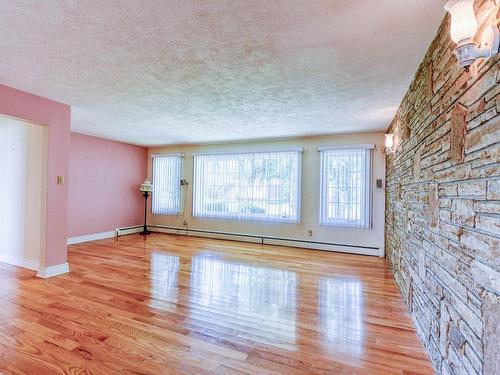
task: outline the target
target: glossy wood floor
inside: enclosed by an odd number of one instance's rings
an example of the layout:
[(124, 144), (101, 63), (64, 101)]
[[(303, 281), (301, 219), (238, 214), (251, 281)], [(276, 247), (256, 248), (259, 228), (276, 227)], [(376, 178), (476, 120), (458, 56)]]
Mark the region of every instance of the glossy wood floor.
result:
[(69, 250), (70, 274), (45, 280), (37, 279), (32, 272), (0, 263), (0, 374), (253, 374), (432, 374), (432, 369), (385, 261), (379, 258), (176, 236), (154, 234), (145, 239), (138, 235), (71, 246)]

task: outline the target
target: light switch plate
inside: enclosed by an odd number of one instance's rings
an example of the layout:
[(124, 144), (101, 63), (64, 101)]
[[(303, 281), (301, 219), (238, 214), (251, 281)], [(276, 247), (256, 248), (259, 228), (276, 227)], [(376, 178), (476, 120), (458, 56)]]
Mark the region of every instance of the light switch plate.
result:
[(57, 176), (57, 184), (60, 185), (64, 185), (64, 176)]

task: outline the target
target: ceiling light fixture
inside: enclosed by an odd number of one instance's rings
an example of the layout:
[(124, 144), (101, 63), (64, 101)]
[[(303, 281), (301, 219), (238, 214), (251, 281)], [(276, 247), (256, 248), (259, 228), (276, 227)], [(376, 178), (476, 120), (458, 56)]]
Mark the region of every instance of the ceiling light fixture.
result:
[(457, 44), (455, 51), (459, 65), (468, 72), (471, 64), (476, 60), (480, 58), (488, 59), (496, 55), (499, 49), (499, 30), (497, 25), (487, 26), (481, 37), (481, 43), (478, 45), (473, 39), (477, 32), (478, 26), (473, 6), (475, 0), (449, 0), (443, 8), (450, 13), (451, 19), (450, 35), (452, 40)]

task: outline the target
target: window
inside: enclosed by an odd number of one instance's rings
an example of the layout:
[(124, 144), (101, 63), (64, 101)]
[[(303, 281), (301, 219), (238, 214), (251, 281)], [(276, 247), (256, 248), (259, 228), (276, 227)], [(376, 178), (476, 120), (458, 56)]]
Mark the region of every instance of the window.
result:
[(301, 150), (293, 151), (218, 154), (198, 154), (194, 156), (194, 186), (193, 217), (241, 220), (252, 220), (276, 222), (298, 223), (300, 210), (300, 176)]
[(155, 214), (169, 215), (180, 214), (181, 210), (181, 189), (180, 182), (181, 176), (182, 156), (179, 154), (173, 154), (169, 155), (153, 155), (153, 181), (152, 204), (152, 213)]
[(345, 149), (321, 148), (321, 192), (320, 215), (320, 224), (339, 227), (370, 228), (371, 224), (371, 151), (372, 145), (364, 145)]

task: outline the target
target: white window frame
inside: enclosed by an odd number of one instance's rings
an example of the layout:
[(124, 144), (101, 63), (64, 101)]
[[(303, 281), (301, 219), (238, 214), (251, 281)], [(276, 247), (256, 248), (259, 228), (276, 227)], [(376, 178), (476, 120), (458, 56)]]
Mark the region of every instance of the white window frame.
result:
[[(292, 149), (279, 150), (274, 149), (268, 150), (245, 151), (223, 152), (201, 153), (193, 153), (193, 193), (192, 216), (196, 218), (205, 219), (247, 221), (252, 221), (274, 223), (297, 224), (301, 222), (301, 194), (302, 172), (302, 158), (303, 148), (294, 148)], [(240, 214), (229, 215), (226, 213), (218, 214), (206, 211), (198, 210), (197, 204), (198, 198), (198, 184), (197, 180), (199, 176), (197, 169), (197, 158), (205, 156), (226, 155), (268, 154), (275, 154), (278, 153), (297, 153), (297, 165), (296, 198), (297, 204), (295, 217), (286, 218), (270, 217), (267, 215), (263, 215), (260, 217), (254, 214), (251, 216), (247, 216)]]
[[(181, 201), (182, 203), (182, 191), (180, 181), (182, 179), (183, 167), (183, 155), (179, 153), (173, 154), (155, 154), (151, 155), (152, 159), (152, 182), (153, 186), (151, 210), (153, 215), (180, 215), (182, 212)], [(171, 177), (173, 179), (172, 183), (176, 188), (177, 199), (175, 201), (175, 205), (171, 207), (161, 207), (160, 196), (158, 192), (160, 188), (157, 173), (156, 164), (157, 160), (163, 158), (174, 158), (178, 164), (177, 169)]]
[[(373, 163), (373, 154), (374, 144), (363, 144), (361, 145), (329, 146), (323, 146), (319, 147), (321, 168), (320, 169), (320, 194), (319, 221), (320, 225), (325, 226), (344, 228), (363, 229), (372, 229), (372, 223), (373, 190), (372, 185)], [(364, 186), (362, 187), (363, 193), (361, 211), (361, 218), (358, 220), (352, 220), (329, 218), (327, 216), (327, 203), (326, 205), (328, 190), (328, 178), (326, 170), (327, 157), (333, 153), (329, 151), (340, 151), (338, 150), (351, 151), (365, 151), (364, 170), (364, 175), (362, 179)]]

